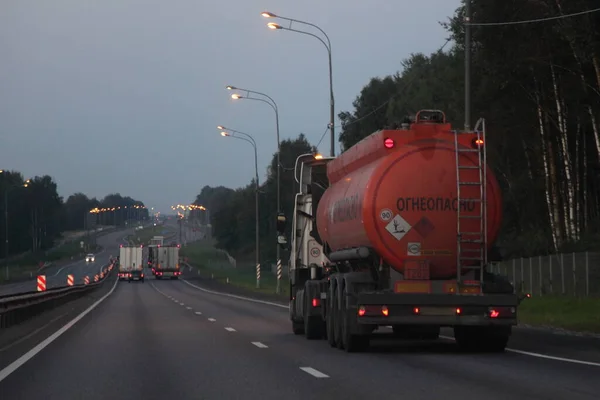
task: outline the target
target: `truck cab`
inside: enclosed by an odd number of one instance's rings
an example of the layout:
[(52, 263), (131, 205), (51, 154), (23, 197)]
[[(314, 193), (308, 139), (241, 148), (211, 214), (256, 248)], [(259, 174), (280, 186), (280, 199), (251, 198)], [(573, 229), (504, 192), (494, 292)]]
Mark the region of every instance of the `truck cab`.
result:
[[(295, 178), (300, 187), (295, 197), (294, 212), (292, 220), (289, 267), (289, 306), (292, 329), (295, 334), (305, 334), (308, 339), (316, 339), (324, 336), (323, 312), (326, 299), (321, 279), (327, 276), (329, 261), (324, 253), (322, 244), (317, 230), (315, 217), (318, 201), (328, 186), (326, 171), (327, 163), (335, 158), (326, 158), (311, 153), (299, 156), (296, 161)], [(287, 248), (287, 240), (283, 234), (287, 222), (284, 214), (279, 214), (278, 219), (279, 244)]]

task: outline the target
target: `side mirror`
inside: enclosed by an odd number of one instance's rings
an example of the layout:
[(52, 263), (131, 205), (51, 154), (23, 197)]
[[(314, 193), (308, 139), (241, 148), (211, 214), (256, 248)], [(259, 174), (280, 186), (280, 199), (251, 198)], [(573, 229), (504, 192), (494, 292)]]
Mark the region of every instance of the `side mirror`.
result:
[(277, 222), (276, 227), (278, 234), (282, 234), (285, 232), (286, 224), (287, 221), (285, 216), (283, 213), (279, 213), (277, 216)]
[(518, 297), (518, 304), (519, 304), (524, 300), (527, 298), (531, 298), (531, 294), (527, 293), (521, 293)]

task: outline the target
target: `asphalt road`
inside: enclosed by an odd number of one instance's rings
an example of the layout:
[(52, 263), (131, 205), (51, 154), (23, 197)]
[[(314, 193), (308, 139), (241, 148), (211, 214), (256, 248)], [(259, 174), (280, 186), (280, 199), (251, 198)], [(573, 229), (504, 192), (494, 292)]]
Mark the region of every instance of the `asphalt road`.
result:
[(310, 341), (292, 334), (286, 308), (206, 293), (183, 281), (158, 281), (150, 279), (143, 283), (117, 283), (113, 292), (95, 308), (29, 360), (16, 369), (6, 355), (0, 365), (0, 392), (5, 400), (31, 399), (41, 396), (47, 399), (206, 399), (367, 399), (384, 398), (461, 400), (478, 396), (487, 400), (526, 399), (598, 399), (600, 394), (599, 366), (577, 364), (514, 353), (496, 354), (459, 354), (453, 341), (422, 342), (392, 341), (384, 333), (368, 353), (350, 354), (329, 347), (325, 341)]
[[(96, 254), (95, 262), (86, 262), (84, 258), (62, 266), (52, 266), (44, 269), (42, 272), (46, 277), (46, 289), (67, 286), (67, 276), (71, 273), (74, 277), (75, 284), (82, 284), (85, 276), (89, 276), (92, 280), (94, 275), (99, 273), (102, 268), (108, 264), (110, 256), (114, 256), (118, 255), (119, 244), (124, 243), (124, 238), (131, 231), (118, 231), (98, 237), (97, 242), (104, 249)], [(0, 285), (0, 296), (17, 294), (27, 292), (37, 291), (37, 279), (29, 281)]]

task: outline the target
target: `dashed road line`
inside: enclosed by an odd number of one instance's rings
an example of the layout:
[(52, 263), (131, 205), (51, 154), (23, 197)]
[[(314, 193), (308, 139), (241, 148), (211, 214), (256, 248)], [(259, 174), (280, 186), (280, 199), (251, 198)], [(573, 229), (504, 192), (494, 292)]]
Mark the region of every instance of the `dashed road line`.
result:
[(192, 307), (188, 307), (190, 306), (186, 307), (187, 310), (192, 310)]
[[(569, 363), (600, 367), (600, 363), (574, 359), (552, 356), (544, 354), (510, 348), (506, 348), (505, 351), (538, 358), (560, 361)], [(233, 298), (245, 301), (263, 304), (281, 308), (289, 309), (289, 306), (272, 302), (255, 299), (250, 298), (206, 289), (193, 284), (182, 278), (182, 282), (194, 288), (206, 293)], [(452, 337), (440, 336), (442, 338), (454, 340)]]
[(216, 322), (216, 319), (212, 318), (208, 318), (208, 321), (212, 322)]
[(253, 345), (259, 348), (268, 348), (268, 346), (260, 342), (251, 342)]
[(258, 303), (273, 306), (282, 308), (289, 309), (289, 306), (267, 301), (259, 300), (246, 297), (242, 296), (233, 295), (228, 293), (223, 293), (210, 290), (200, 287), (191, 283), (184, 279), (180, 280), (190, 286), (207, 293), (223, 296), (234, 298), (241, 300)]
[(309, 367), (300, 367), (301, 370), (311, 375), (316, 378), (329, 378), (329, 376), (313, 368)]
[(230, 332), (235, 332), (236, 330), (234, 328), (230, 327), (225, 327), (224, 329)]
[(180, 306), (182, 306), (186, 305), (182, 302), (178, 304), (182, 305)]
[(195, 312), (196, 315), (202, 315), (202, 312), (196, 311), (198, 312)]

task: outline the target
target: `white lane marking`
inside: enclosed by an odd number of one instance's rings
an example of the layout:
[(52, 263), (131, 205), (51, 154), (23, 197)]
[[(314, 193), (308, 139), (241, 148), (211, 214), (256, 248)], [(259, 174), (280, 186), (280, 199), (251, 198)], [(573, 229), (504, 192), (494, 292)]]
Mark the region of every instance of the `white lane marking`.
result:
[(195, 312), (196, 315), (202, 315), (202, 312), (196, 311), (198, 312)]
[(62, 318), (67, 315), (68, 315), (68, 313), (64, 313), (52, 319), (47, 323), (43, 326), (26, 335), (21, 337), (17, 340), (9, 344), (2, 348), (0, 348), (0, 353), (9, 349), (16, 345), (33, 336), (39, 332), (43, 330), (56, 321)]
[(329, 376), (313, 368), (309, 367), (300, 367), (301, 370), (317, 378), (329, 378)]
[(224, 329), (230, 332), (235, 332), (236, 330), (234, 328), (230, 327), (225, 327)]
[(233, 295), (231, 294), (218, 292), (202, 288), (189, 282), (184, 279), (180, 279), (185, 283), (199, 290), (203, 291), (207, 293), (218, 295), (234, 298), (241, 300), (258, 303), (269, 305), (282, 308), (289, 309), (289, 306), (267, 301), (259, 300), (241, 296)]
[(180, 306), (182, 306), (186, 305), (182, 302), (178, 304), (182, 305)]
[(213, 318), (208, 318), (208, 321), (213, 322), (215, 322), (217, 320)]
[[(505, 351), (529, 356), (533, 357), (546, 359), (565, 362), (591, 366), (600, 367), (600, 363), (580, 360), (573, 359), (560, 357), (547, 355), (539, 353), (525, 351), (516, 349), (506, 348)], [(455, 338), (450, 336), (440, 335), (440, 338), (455, 341)]]
[(94, 309), (114, 292), (119, 281), (115, 279), (115, 283), (109, 292), (84, 311), (53, 334), (40, 343), (16, 360), (0, 371), (0, 382), (1, 382), (50, 344), (75, 325), (79, 321)]
[(268, 346), (260, 342), (251, 342), (253, 345), (259, 348), (268, 348)]
[(187, 310), (192, 310), (192, 307), (188, 307), (190, 306), (186, 307)]
[[(565, 358), (558, 357), (515, 349), (509, 348), (505, 348), (506, 351), (539, 358), (568, 362), (578, 364), (594, 366), (600, 367), (600, 363), (596, 363), (587, 361)], [(259, 300), (225, 293), (218, 292), (199, 287), (199, 286), (192, 284), (184, 279), (181, 280), (190, 286), (207, 293), (224, 296), (246, 301), (258, 303), (289, 309), (289, 306), (266, 301)], [(447, 339), (454, 340), (452, 337), (440, 336)]]

